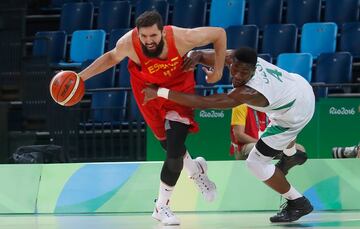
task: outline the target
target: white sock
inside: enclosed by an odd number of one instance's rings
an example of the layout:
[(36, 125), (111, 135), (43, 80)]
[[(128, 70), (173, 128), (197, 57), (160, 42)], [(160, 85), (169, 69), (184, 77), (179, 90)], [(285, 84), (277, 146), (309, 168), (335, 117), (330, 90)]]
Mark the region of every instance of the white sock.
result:
[(297, 199), (303, 196), (303, 195), (298, 192), (293, 186), (291, 186), (289, 191), (281, 195), (285, 198), (289, 200), (292, 200)]
[(193, 160), (187, 150), (184, 156), (183, 162), (184, 168), (190, 177), (191, 177), (196, 174), (200, 172), (199, 168), (194, 160)]
[(169, 201), (173, 191), (174, 187), (175, 186), (171, 187), (160, 181), (160, 185), (158, 198), (156, 202), (156, 206), (158, 207), (162, 206), (170, 204), (169, 203)]

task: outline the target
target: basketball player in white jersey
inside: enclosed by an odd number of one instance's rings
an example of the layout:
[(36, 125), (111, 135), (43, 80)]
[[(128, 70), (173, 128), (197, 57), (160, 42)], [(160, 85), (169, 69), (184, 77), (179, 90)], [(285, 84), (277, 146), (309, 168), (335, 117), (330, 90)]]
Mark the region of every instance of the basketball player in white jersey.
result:
[[(202, 96), (177, 92), (166, 88), (157, 88), (150, 86), (144, 90), (145, 96), (144, 103), (157, 97), (162, 97), (186, 106), (203, 109), (210, 108), (231, 108), (244, 103), (258, 111), (265, 112), (270, 119), (270, 123), (250, 153), (246, 162), (248, 169), (259, 179), (286, 198), (287, 203), (281, 211), (270, 218), (270, 222), (292, 222), (313, 211), (313, 207), (307, 198), (290, 185), (285, 176), (288, 170), (294, 166), (305, 162), (296, 157), (295, 141), (298, 134), (313, 117), (315, 106), (315, 98), (311, 85), (300, 75), (290, 73), (258, 57), (255, 51), (249, 48), (241, 48), (237, 50), (229, 50), (226, 61), (231, 73), (234, 89), (227, 94), (217, 94), (209, 96)], [(199, 50), (191, 52), (190, 57), (191, 69), (197, 62), (212, 67), (214, 63), (214, 52), (210, 50)], [(285, 155), (276, 166), (270, 162), (279, 152)]]

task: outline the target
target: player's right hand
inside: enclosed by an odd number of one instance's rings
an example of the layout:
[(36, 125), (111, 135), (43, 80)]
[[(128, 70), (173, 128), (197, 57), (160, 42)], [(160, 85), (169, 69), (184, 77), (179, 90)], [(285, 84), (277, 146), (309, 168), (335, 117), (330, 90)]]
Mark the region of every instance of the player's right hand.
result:
[(192, 50), (188, 52), (183, 61), (182, 68), (183, 71), (192, 71), (194, 70), (196, 65), (199, 64), (200, 60), (202, 56), (201, 52), (199, 52), (195, 50)]
[(206, 74), (206, 79), (207, 83), (215, 83), (220, 80), (222, 76), (222, 72), (219, 72), (212, 68), (202, 67), (202, 69)]
[(147, 85), (147, 87), (142, 90), (142, 92), (144, 95), (144, 99), (142, 105), (146, 105), (149, 101), (154, 99), (158, 97), (157, 94), (158, 87), (154, 85), (149, 85), (151, 84)]

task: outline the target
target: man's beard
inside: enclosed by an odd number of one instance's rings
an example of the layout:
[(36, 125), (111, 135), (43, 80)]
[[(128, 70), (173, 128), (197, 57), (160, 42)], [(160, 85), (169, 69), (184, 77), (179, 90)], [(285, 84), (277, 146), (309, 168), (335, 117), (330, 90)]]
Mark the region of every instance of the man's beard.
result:
[(142, 49), (142, 50), (145, 56), (149, 57), (150, 58), (155, 58), (159, 57), (163, 50), (164, 46), (164, 40), (162, 37), (161, 40), (156, 46), (156, 49), (153, 51), (149, 51), (147, 47), (142, 43), (140, 41)]

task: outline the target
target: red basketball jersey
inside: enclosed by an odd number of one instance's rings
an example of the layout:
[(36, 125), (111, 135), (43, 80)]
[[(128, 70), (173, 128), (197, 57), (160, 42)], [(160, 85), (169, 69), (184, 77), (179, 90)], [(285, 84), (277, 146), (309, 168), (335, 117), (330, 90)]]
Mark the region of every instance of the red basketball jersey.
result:
[(170, 26), (165, 26), (164, 29), (166, 33), (165, 37), (168, 50), (168, 55), (166, 59), (150, 58), (144, 55), (142, 50), (140, 41), (138, 36), (138, 32), (136, 28), (133, 30), (132, 35), (133, 46), (140, 61), (140, 66), (131, 60), (129, 60), (128, 68), (131, 76), (130, 80), (134, 96), (140, 110), (145, 120), (152, 130), (158, 139), (165, 139), (166, 136), (164, 123), (165, 119), (181, 122), (190, 125), (189, 131), (194, 132), (198, 131), (198, 125), (194, 119), (193, 109), (189, 107), (186, 107), (160, 97), (150, 101), (146, 105), (142, 105), (144, 98), (142, 91), (149, 83), (177, 91), (188, 93), (195, 93), (195, 83), (193, 71), (187, 72), (181, 71), (183, 60), (176, 47), (172, 27)]
[(168, 55), (166, 59), (150, 58), (144, 55), (142, 50), (140, 41), (138, 37), (138, 32), (136, 28), (132, 31), (132, 39), (134, 48), (139, 59), (141, 64), (141, 68), (131, 60), (129, 62), (129, 69), (130, 73), (134, 73), (131, 75), (145, 83), (153, 83), (159, 86), (181, 91), (185, 90), (187, 91), (195, 86), (195, 82), (193, 72), (183, 72), (181, 68), (183, 61), (182, 56), (180, 56), (176, 47), (174, 39), (173, 31), (171, 26), (165, 26), (164, 28), (166, 35), (166, 40), (168, 48)]

